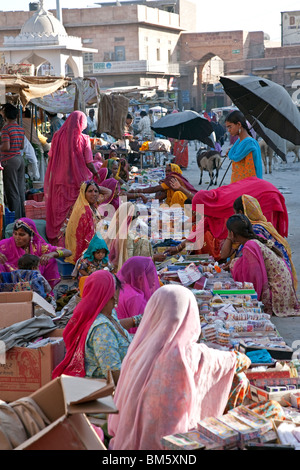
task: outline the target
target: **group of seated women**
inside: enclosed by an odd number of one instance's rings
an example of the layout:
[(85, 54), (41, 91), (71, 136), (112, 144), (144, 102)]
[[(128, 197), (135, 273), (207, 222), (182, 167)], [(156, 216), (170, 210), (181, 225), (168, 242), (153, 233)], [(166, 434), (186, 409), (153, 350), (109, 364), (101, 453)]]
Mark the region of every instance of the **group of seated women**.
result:
[[(192, 291), (180, 285), (161, 285), (154, 262), (157, 258), (147, 237), (130, 230), (137, 217), (134, 204), (126, 202), (119, 203), (120, 185), (125, 181), (114, 156), (98, 169), (98, 183), (95, 178), (82, 183), (68, 222), (65, 237), (65, 248), (52, 246), (40, 237), (32, 221), (25, 219), (16, 221), (12, 238), (0, 241), (0, 268), (5, 271), (16, 269), (18, 259), (27, 252), (40, 256), (40, 269), (52, 288), (60, 281), (54, 258), (63, 257), (74, 265), (74, 272), (82, 281), (81, 297), (63, 332), (66, 349), (64, 360), (54, 369), (53, 378), (63, 375), (106, 379), (111, 372), (116, 386), (114, 398), (118, 413), (108, 417), (109, 449), (114, 450), (158, 450), (164, 448), (160, 440), (167, 435), (186, 432), (196, 427), (198, 422), (207, 417), (216, 417), (243, 403), (249, 389), (249, 383), (244, 372), (250, 365), (250, 358), (236, 351), (224, 351), (210, 348), (201, 341), (201, 329), (198, 306)], [(206, 245), (195, 252), (207, 252), (223, 263), (224, 269), (230, 269), (234, 280), (252, 282), (266, 312), (280, 316), (300, 315), (300, 307), (296, 296), (297, 278), (287, 238), (287, 214), (284, 202), (273, 186), (251, 175), (226, 187), (208, 191), (196, 191), (182, 175), (181, 168), (171, 163), (167, 168), (165, 179), (158, 186), (129, 192), (128, 199), (134, 199), (140, 195), (154, 193), (157, 199), (166, 201), (168, 205), (178, 204), (183, 208), (186, 201), (191, 201), (194, 216), (199, 205), (204, 205), (205, 217), (200, 221), (204, 234), (203, 240)], [(106, 217), (109, 203), (116, 204), (108, 231), (100, 231), (99, 222)], [(241, 140), (249, 138), (238, 124), (234, 124)], [(172, 251), (179, 253), (189, 240), (184, 240)], [(195, 223), (190, 240), (200, 232)], [(256, 157), (256, 147), (252, 146), (252, 154)]]

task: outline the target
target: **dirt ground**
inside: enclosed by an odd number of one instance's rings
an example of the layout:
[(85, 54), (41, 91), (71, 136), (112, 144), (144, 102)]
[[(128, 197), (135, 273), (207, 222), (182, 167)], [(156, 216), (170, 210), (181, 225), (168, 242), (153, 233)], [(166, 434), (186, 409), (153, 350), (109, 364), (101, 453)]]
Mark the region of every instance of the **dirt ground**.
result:
[[(289, 216), (289, 231), (288, 240), (292, 250), (293, 261), (300, 281), (300, 210), (299, 206), (300, 202), (300, 162), (294, 162), (294, 154), (287, 154), (287, 163), (283, 163), (279, 157), (273, 162), (272, 174), (264, 174), (264, 179), (270, 182), (279, 189), (284, 196)], [(296, 354), (298, 349), (300, 354), (300, 316), (285, 318), (273, 317), (272, 320), (276, 326), (278, 331), (288, 345), (294, 349)], [(205, 172), (202, 184), (203, 185), (199, 186), (200, 173), (196, 161), (196, 155), (195, 142), (189, 143), (189, 166), (184, 172), (184, 176), (198, 189), (207, 189), (209, 182), (209, 177), (207, 172)], [(226, 158), (219, 173), (218, 183), (216, 187), (218, 187), (226, 173), (225, 177), (222, 184), (230, 184), (231, 168), (227, 171), (229, 162)], [(297, 293), (300, 300), (300, 285)], [(226, 152), (226, 142), (223, 148)]]

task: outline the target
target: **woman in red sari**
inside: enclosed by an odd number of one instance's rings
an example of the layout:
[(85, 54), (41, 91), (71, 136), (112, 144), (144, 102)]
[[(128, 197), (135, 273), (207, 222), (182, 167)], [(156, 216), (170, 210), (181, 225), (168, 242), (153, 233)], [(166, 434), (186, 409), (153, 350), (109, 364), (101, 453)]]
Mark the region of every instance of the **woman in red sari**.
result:
[(182, 168), (187, 168), (188, 166), (188, 141), (184, 140), (176, 140), (174, 141), (173, 152), (174, 157), (175, 155), (174, 163), (181, 167)]
[(93, 174), (97, 179), (98, 175), (93, 163), (93, 155), (89, 136), (81, 133), (87, 126), (87, 117), (82, 111), (74, 111), (69, 116), (63, 125), (54, 135), (51, 144), (51, 148), (48, 154), (49, 160), (45, 177), (44, 187), (46, 207), (46, 231), (48, 240), (53, 244), (63, 246), (64, 242), (63, 232), (61, 230), (78, 196), (80, 186), (83, 181), (92, 179)]
[(72, 252), (72, 255), (65, 259), (66, 261), (73, 264), (81, 257), (82, 253), (86, 250), (96, 231), (96, 225), (101, 221), (101, 216), (97, 209), (99, 204), (101, 195), (99, 186), (93, 180), (85, 182), (81, 185), (79, 195), (76, 202), (73, 207), (71, 215), (67, 225), (65, 241), (66, 247), (68, 249)]

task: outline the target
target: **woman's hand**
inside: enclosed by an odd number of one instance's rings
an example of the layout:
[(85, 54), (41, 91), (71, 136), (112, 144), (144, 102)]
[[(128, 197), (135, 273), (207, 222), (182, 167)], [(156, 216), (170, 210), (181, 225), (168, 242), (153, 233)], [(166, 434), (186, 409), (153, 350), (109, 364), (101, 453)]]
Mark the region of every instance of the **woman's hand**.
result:
[(0, 253), (0, 262), (1, 264), (5, 264), (7, 262), (7, 258), (4, 254)]
[(164, 253), (156, 253), (158, 254), (154, 254), (152, 258), (154, 262), (161, 262), (165, 260), (166, 258), (166, 254)]
[(178, 252), (178, 247), (176, 246), (172, 247), (169, 247), (164, 253), (165, 256), (174, 255), (172, 254), (177, 254)]
[(170, 185), (173, 190), (177, 191), (181, 190), (181, 185), (179, 181), (175, 178), (171, 178), (170, 181)]
[(42, 255), (40, 258), (40, 263), (41, 265), (45, 265), (51, 260), (49, 259), (55, 258), (55, 257), (57, 253), (58, 252), (50, 252), (52, 253), (47, 253)]

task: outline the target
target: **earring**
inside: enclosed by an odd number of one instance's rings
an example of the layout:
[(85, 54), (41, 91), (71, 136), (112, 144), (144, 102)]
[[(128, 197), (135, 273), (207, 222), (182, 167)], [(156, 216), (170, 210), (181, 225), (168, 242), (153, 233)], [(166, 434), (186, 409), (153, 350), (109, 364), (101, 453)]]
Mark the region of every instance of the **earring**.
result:
[(238, 132), (239, 132), (240, 135), (241, 131), (241, 129), (240, 127)]

